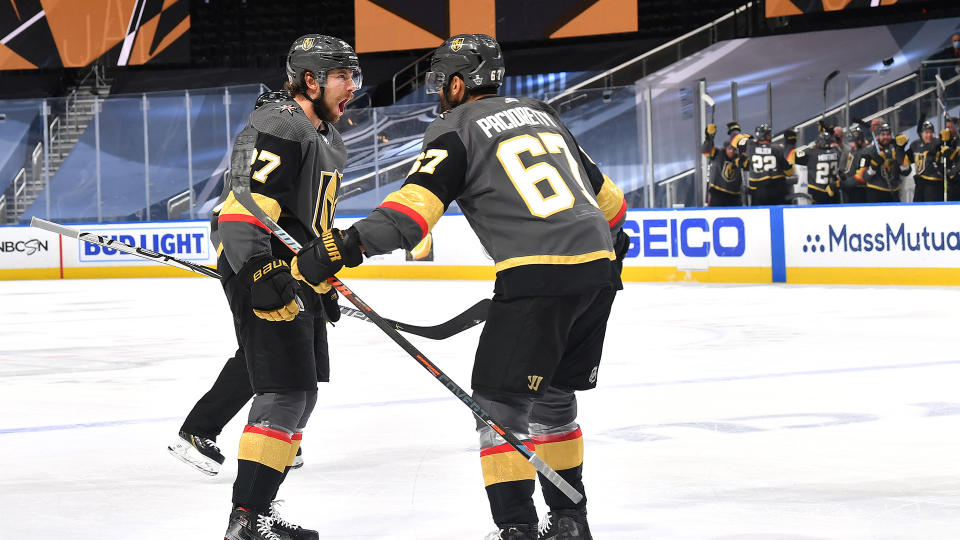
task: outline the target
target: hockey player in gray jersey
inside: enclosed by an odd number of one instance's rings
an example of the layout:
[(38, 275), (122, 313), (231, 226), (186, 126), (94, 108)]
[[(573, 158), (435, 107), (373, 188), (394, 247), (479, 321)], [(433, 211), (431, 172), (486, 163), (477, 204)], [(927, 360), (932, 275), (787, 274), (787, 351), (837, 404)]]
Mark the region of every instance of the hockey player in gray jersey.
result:
[[(369, 215), (344, 231), (334, 229), (303, 249), (293, 264), (308, 282), (320, 283), (344, 267), (357, 266), (367, 256), (416, 247), (454, 199), (496, 265), (495, 293), (476, 354), (472, 379), (475, 400), (512, 431), (572, 485), (582, 492), (583, 441), (577, 420), (575, 391), (595, 388), (606, 323), (616, 290), (620, 288), (619, 263), (630, 241), (621, 229), (627, 207), (621, 190), (592, 163), (553, 110), (540, 100), (495, 96), (505, 70), (498, 43), (486, 34), (465, 34), (451, 37), (434, 53), (426, 80), (427, 92), (440, 94), (444, 113), (428, 127), (420, 155), (404, 184)], [(533, 498), (537, 471), (486, 424), (479, 425), (481, 468), (494, 520), (499, 528), (491, 537), (514, 540), (591, 538), (586, 518), (586, 499), (576, 505), (549, 482), (540, 481), (550, 511), (538, 530)]]
[(832, 131), (821, 131), (818, 135), (815, 148), (804, 150), (797, 150), (794, 158), (796, 165), (805, 166), (807, 170), (807, 176), (808, 194), (812, 197), (814, 204), (834, 204), (839, 203), (839, 185), (840, 149), (834, 145), (835, 138)]
[(331, 227), (341, 175), (347, 159), (340, 133), (333, 127), (361, 82), (357, 56), (349, 45), (336, 38), (313, 34), (296, 39), (288, 53), (286, 89), (293, 99), (262, 106), (255, 111), (235, 141), (229, 176), (219, 208), (212, 222), (222, 283), (233, 317), (235, 329), (254, 397), (239, 446), (237, 478), (233, 486), (233, 506), (224, 540), (317, 540), (318, 533), (289, 523), (278, 516), (273, 502), (298, 450), (304, 428), (317, 400), (317, 382), (329, 380), (329, 364), (325, 324), (328, 314), (336, 309), (336, 298), (328, 298), (334, 309), (324, 310), (324, 295), (330, 295), (330, 287), (323, 283), (302, 287), (288, 264), (294, 254), (272, 235), (265, 218), (275, 221), (301, 243), (309, 243)]

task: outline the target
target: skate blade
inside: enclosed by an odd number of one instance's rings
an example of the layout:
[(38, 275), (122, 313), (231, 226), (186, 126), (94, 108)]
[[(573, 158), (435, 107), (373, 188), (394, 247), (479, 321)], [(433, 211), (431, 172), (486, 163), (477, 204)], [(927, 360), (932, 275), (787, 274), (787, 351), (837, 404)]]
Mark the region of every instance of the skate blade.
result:
[(303, 458), (300, 456), (296, 456), (291, 466), (291, 469), (297, 469), (301, 468), (304, 464)]
[(167, 449), (170, 454), (204, 474), (210, 476), (214, 476), (218, 474), (220, 468), (220, 464), (202, 455), (193, 447), (187, 444), (175, 443), (171, 445), (168, 445)]

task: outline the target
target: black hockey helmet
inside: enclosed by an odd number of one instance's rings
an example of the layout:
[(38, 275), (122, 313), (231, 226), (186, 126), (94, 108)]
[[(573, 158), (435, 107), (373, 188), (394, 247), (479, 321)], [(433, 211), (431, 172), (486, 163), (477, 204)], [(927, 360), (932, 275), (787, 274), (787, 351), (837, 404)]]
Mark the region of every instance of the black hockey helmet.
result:
[(855, 124), (850, 125), (847, 131), (847, 134), (851, 141), (861, 143), (865, 140), (865, 136), (862, 128), (859, 124)]
[(731, 121), (726, 124), (727, 132), (728, 136), (732, 136), (741, 132), (741, 128), (740, 124), (736, 121)]
[(256, 101), (255, 108), (258, 108), (265, 104), (272, 103), (276, 103), (284, 101), (289, 101), (292, 97), (285, 91), (281, 90), (279, 91), (268, 91), (259, 95)]
[(885, 133), (888, 134), (892, 134), (892, 129), (890, 125), (885, 122), (881, 124), (876, 128), (876, 133), (877, 135)]
[(772, 130), (770, 126), (766, 123), (762, 123), (756, 127), (755, 134), (756, 140), (762, 140), (769, 139), (772, 134)]
[(797, 132), (792, 129), (788, 129), (782, 132), (785, 141), (791, 144), (796, 144), (797, 140)]
[(820, 131), (817, 137), (816, 144), (817, 148), (821, 149), (825, 149), (830, 147), (837, 140), (832, 132), (833, 131)]
[(921, 133), (925, 131), (930, 131), (936, 133), (935, 127), (933, 123), (929, 121), (925, 121), (920, 124), (918, 131)]
[(288, 53), (286, 64), (286, 72), (288, 79), (292, 82), (299, 81), (304, 71), (311, 71), (321, 87), (326, 87), (326, 75), (329, 70), (338, 69), (348, 69), (352, 71), (353, 81), (358, 91), (362, 86), (362, 74), (357, 56), (353, 48), (343, 40), (334, 37), (316, 34), (308, 34), (298, 38), (293, 42)]
[(498, 87), (502, 84), (505, 71), (503, 56), (499, 44), (487, 34), (459, 34), (449, 38), (435, 51), (431, 59), (429, 72), (425, 74), (425, 89), (427, 94), (439, 93), (447, 86), (454, 75), (458, 75), (463, 81), (468, 91), (483, 87)]

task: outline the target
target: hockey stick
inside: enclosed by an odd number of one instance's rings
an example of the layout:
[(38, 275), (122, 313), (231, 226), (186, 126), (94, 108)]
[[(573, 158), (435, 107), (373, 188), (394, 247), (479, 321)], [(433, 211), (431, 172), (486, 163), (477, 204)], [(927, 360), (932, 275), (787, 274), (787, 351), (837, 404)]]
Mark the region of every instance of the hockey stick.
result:
[[(450, 320), (435, 326), (417, 326), (388, 319), (384, 319), (396, 329), (402, 332), (436, 340), (446, 339), (484, 322), (491, 303), (491, 299), (483, 299)], [(347, 306), (339, 305), (340, 313), (372, 323), (374, 322), (362, 312), (356, 309)]]
[[(499, 423), (464, 390), (441, 370), (428, 360), (426, 356), (401, 335), (395, 328), (362, 300), (348, 287), (336, 277), (330, 277), (326, 281), (335, 288), (395, 342), (472, 411), (474, 415), (497, 433), (515, 450), (525, 457), (534, 468), (569, 498), (572, 502), (577, 503), (583, 500), (583, 495), (537, 455), (528, 449), (517, 437), (507, 430), (500, 427)], [(249, 176), (250, 165), (253, 161), (253, 140), (242, 140), (242, 133), (236, 141), (232, 163), (232, 170), (237, 171), (236, 182), (232, 184), (232, 190), (239, 203), (265, 226), (294, 253), (298, 253), (303, 247), (262, 210), (255, 202), (250, 191)]]
[(715, 111), (716, 113), (715, 104), (715, 100), (710, 96), (706, 93), (703, 93), (701, 97), (704, 103), (705, 103), (711, 107), (711, 124), (715, 124)]
[[(943, 113), (943, 120), (942, 129), (947, 129), (946, 125), (948, 117), (947, 107), (943, 96), (946, 90), (946, 86), (939, 73), (939, 71), (935, 76), (937, 88), (936, 94), (938, 103)], [(942, 155), (942, 163), (944, 183), (944, 199), (947, 199), (947, 155), (941, 151)], [(942, 140), (941, 141), (941, 150), (944, 145)]]
[(827, 109), (827, 89), (829, 82), (839, 74), (839, 70), (833, 70), (825, 79), (823, 85), (823, 112), (821, 116), (821, 123), (825, 120), (825, 116)]
[[(33, 217), (30, 224), (33, 227), (134, 255), (145, 259), (219, 279), (221, 278), (220, 274), (211, 268), (150, 250), (134, 246), (89, 232), (84, 232), (39, 218)], [(387, 319), (388, 323), (398, 330), (430, 339), (439, 340), (446, 339), (475, 326), (485, 321), (490, 302), (490, 299), (483, 299), (450, 320), (435, 326), (419, 326)], [(347, 306), (339, 305), (340, 312), (351, 317), (373, 322), (360, 311)]]

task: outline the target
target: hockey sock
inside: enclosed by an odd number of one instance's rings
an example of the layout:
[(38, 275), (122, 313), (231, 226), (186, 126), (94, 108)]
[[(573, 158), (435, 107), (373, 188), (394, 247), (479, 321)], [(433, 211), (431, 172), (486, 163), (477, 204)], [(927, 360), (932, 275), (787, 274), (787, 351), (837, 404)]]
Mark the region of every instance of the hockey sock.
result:
[(282, 484), (291, 469), (302, 440), (302, 433), (298, 432), (292, 435), (291, 439), (290, 454), (287, 464), (284, 469), (279, 482), (270, 499), (270, 501), (276, 500), (279, 488)]
[[(500, 445), (481, 449), (481, 466), (487, 493), (494, 521), (500, 527), (519, 524), (532, 524), (537, 522), (537, 514), (532, 498), (535, 487), (536, 470), (524, 457), (508, 444), (504, 443)], [(523, 441), (527, 448), (533, 452), (534, 446), (530, 441)]]
[(238, 455), (238, 473), (233, 489), (233, 505), (248, 507), (260, 512), (265, 512), (274, 498), (283, 480), (286, 467), (293, 462), (291, 456), (296, 454), (296, 449), (291, 455), (292, 436), (288, 432), (263, 426), (246, 425), (240, 440)]
[(541, 475), (540, 484), (545, 501), (552, 510), (571, 509), (583, 510), (586, 506), (586, 497), (582, 479), (582, 469), (584, 448), (581, 430), (576, 424), (571, 424), (574, 429), (556, 433), (542, 434), (534, 434), (530, 436), (536, 445), (536, 454), (585, 497), (578, 505), (574, 503), (555, 486)]

